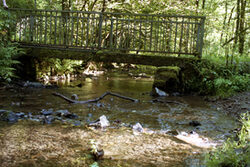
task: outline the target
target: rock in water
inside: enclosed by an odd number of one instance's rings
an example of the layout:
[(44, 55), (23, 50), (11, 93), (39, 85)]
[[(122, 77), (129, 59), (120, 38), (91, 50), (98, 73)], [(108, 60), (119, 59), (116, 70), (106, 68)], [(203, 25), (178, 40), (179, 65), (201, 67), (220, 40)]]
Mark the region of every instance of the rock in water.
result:
[(89, 126), (93, 126), (97, 128), (104, 128), (110, 125), (110, 124), (105, 115), (100, 116), (102, 117), (98, 117), (100, 118), (95, 121), (90, 123)]
[(99, 118), (100, 120), (100, 126), (103, 128), (109, 126), (110, 124), (105, 115), (103, 115)]
[(94, 158), (96, 161), (102, 159), (104, 155), (104, 150), (102, 149), (99, 150), (99, 148), (97, 151), (93, 153), (94, 157)]
[(21, 112), (17, 112), (19, 113), (16, 113), (16, 116), (19, 118), (17, 119), (21, 119), (25, 117), (25, 113)]
[(0, 110), (0, 120), (9, 122), (10, 123), (14, 123), (18, 121), (18, 117), (14, 112), (6, 110)]
[(132, 129), (134, 130), (132, 131), (140, 132), (144, 132), (144, 130), (141, 124), (139, 123), (135, 123), (137, 124), (133, 125)]
[(54, 113), (58, 116), (66, 116), (70, 114), (72, 114), (67, 110), (58, 110)]
[(42, 84), (38, 82), (30, 82), (28, 81), (23, 84), (24, 87), (37, 88), (42, 88), (46, 87)]
[(71, 99), (74, 100), (79, 100), (78, 96), (76, 95), (78, 94), (72, 94)]
[(169, 96), (167, 93), (161, 90), (156, 87), (155, 86), (155, 91), (158, 96)]
[(71, 113), (67, 110), (58, 110), (55, 112), (56, 116), (62, 117), (63, 116), (67, 118), (73, 119), (77, 119), (78, 117), (76, 114), (72, 113)]
[(53, 109), (47, 109), (49, 110), (43, 109), (42, 108), (41, 114), (47, 116), (48, 115), (52, 115), (53, 113)]
[(194, 120), (188, 123), (190, 124), (188, 125), (196, 127), (197, 126), (201, 126), (201, 123), (197, 121), (194, 121)]

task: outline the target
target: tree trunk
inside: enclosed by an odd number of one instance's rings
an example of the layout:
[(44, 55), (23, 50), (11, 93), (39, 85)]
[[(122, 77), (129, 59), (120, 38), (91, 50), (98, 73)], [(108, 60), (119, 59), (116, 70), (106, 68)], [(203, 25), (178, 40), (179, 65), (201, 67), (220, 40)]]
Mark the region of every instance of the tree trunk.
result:
[(239, 25), (240, 11), (240, 0), (237, 0), (237, 4), (236, 13), (237, 11), (236, 16), (236, 22), (235, 37), (236, 37), (234, 43), (234, 48), (235, 48), (238, 42), (238, 37)]
[(204, 11), (205, 7), (206, 0), (203, 0), (202, 3), (202, 8)]
[(106, 6), (106, 0), (103, 0), (102, 9), (102, 11), (100, 12), (105, 12)]
[(199, 5), (199, 0), (196, 0), (196, 13), (198, 13)]
[[(221, 34), (220, 42), (222, 43), (224, 32), (226, 26), (227, 14), (227, 8), (228, 4), (226, 0), (225, 3), (225, 15), (223, 23), (223, 30)], [(227, 39), (226, 40), (227, 42)]]
[(239, 21), (239, 33), (240, 31), (239, 36), (239, 53), (242, 54), (243, 54), (244, 50), (245, 36), (246, 33), (242, 30), (244, 30), (245, 18), (245, 12), (246, 4), (246, 0), (241, 0), (241, 5)]

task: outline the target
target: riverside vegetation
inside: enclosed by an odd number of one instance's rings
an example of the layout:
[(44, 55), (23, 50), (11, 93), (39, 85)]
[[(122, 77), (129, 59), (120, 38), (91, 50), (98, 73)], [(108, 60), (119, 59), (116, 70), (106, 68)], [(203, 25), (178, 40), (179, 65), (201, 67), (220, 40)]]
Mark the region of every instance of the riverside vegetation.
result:
[[(233, 0), (229, 1), (225, 0), (207, 1), (178, 1), (169, 3), (168, 1), (148, 0), (142, 3), (136, 0), (132, 0), (128, 3), (121, 0), (116, 2), (112, 1), (83, 1), (58, 0), (50, 1), (42, 1), (38, 0), (36, 4), (37, 8), (60, 9), (58, 8), (66, 9), (96, 11), (110, 11), (142, 13), (151, 14), (157, 14), (161, 13), (168, 14), (174, 14), (178, 13), (185, 14), (194, 14), (207, 15), (206, 28), (203, 58), (209, 60), (207, 64), (197, 64), (197, 70), (202, 78), (202, 82), (196, 82), (190, 83), (199, 94), (204, 95), (215, 95), (219, 97), (227, 97), (237, 93), (250, 90), (250, 71), (249, 44), (249, 27), (247, 27), (246, 9), (248, 4), (246, 0)], [(236, 139), (230, 139), (224, 143), (222, 147), (206, 155), (206, 162), (207, 166), (245, 166), (249, 165), (249, 134), (250, 128), (249, 119), (249, 113), (242, 115), (242, 127)], [(25, 53), (19, 49), (17, 44), (9, 43), (8, 36), (14, 24), (12, 16), (0, 6), (0, 81), (9, 82), (15, 75), (13, 66), (19, 62), (14, 58), (20, 54)], [(72, 61), (60, 61), (55, 59), (51, 59), (51, 63), (46, 64), (49, 66), (56, 66), (55, 73), (70, 73), (74, 71), (73, 65), (80, 65)], [(26, 1), (15, 0), (7, 2), (9, 7), (35, 8), (32, 2), (28, 3)], [(139, 69), (145, 69), (141, 65)]]

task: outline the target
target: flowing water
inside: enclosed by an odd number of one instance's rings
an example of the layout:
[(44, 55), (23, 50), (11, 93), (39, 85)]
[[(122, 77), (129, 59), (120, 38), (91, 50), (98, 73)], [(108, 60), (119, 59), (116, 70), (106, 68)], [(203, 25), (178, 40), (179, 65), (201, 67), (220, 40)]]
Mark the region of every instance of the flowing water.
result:
[[(98, 145), (104, 149), (105, 153), (104, 159), (98, 162), (99, 166), (185, 166), (184, 160), (191, 156), (202, 153), (206, 148), (211, 147), (225, 140), (231, 132), (237, 125), (234, 119), (226, 115), (207, 105), (200, 96), (162, 97), (158, 99), (162, 103), (156, 103), (148, 102), (155, 97), (150, 96), (150, 92), (152, 88), (153, 80), (145, 78), (136, 79), (123, 74), (112, 73), (99, 77), (86, 78), (64, 84), (59, 84), (59, 89), (34, 89), (36, 88), (0, 90), (0, 109), (10, 110), (16, 112), (32, 113), (33, 115), (38, 114), (44, 109), (63, 110), (67, 110), (78, 115), (79, 119), (83, 124), (79, 127), (64, 127), (65, 125), (54, 123), (51, 125), (44, 125), (37, 123), (32, 123), (25, 121), (20, 121), (15, 124), (7, 124), (2, 122), (0, 130), (1, 134), (0, 139), (1, 139), (0, 164), (14, 166), (24, 166), (31, 163), (40, 166), (55, 166), (54, 160), (56, 159), (58, 166), (89, 166), (93, 161), (88, 160), (87, 151), (89, 146), (87, 144), (89, 139), (95, 139)], [(85, 128), (84, 124), (97, 119), (104, 114), (111, 123), (115, 121), (124, 123), (126, 125), (133, 125), (139, 122), (147, 131), (142, 134), (133, 133), (132, 129), (124, 127), (119, 129), (91, 130)], [(94, 99), (108, 91), (141, 100), (137, 103), (111, 96), (107, 96), (102, 100), (97, 103), (91, 104), (70, 104), (66, 101), (51, 94), (57, 92), (69, 97), (73, 94), (77, 94), (80, 100), (85, 100)], [(29, 148), (28, 143), (32, 143), (31, 138), (37, 138), (41, 143), (46, 143), (47, 152), (35, 145), (39, 141), (32, 141), (34, 142)], [(22, 155), (20, 142), (26, 144), (24, 151), (30, 155), (28, 158)], [(72, 152), (70, 156), (74, 159), (64, 160), (70, 155), (61, 153), (60, 147), (65, 148), (67, 153)], [(53, 146), (48, 146), (49, 141), (54, 145), (58, 144), (58, 148), (54, 148), (48, 151)], [(31, 150), (36, 150), (35, 155), (41, 159), (32, 157)], [(191, 122), (199, 122), (201, 126), (192, 126)], [(51, 161), (51, 155), (47, 153), (55, 152)], [(28, 139), (23, 142), (20, 136)], [(27, 159), (32, 160), (32, 162), (27, 162)], [(26, 159), (25, 163), (20, 160)], [(44, 135), (50, 136), (47, 139)], [(195, 166), (193, 163), (188, 166)], [(20, 141), (16, 139), (20, 137)], [(15, 159), (14, 163), (11, 159)], [(29, 135), (34, 135), (28, 138)]]

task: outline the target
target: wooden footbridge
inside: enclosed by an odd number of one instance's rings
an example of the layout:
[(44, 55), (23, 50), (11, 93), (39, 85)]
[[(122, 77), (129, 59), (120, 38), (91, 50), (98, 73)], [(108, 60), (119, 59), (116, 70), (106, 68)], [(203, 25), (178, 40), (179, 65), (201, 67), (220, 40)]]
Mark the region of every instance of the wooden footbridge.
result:
[(105, 52), (111, 54), (122, 54), (125, 61), (127, 55), (135, 58), (144, 55), (164, 54), (169, 55), (192, 55), (201, 59), (202, 53), (204, 28), (205, 16), (157, 15), (135, 14), (113, 13), (90, 12), (82, 11), (39, 10), (27, 9), (13, 9), (8, 9), (15, 18), (15, 26), (11, 28), (16, 32), (11, 35), (11, 41), (19, 43), (21, 47), (51, 49), (77, 52), (88, 53), (94, 55)]

